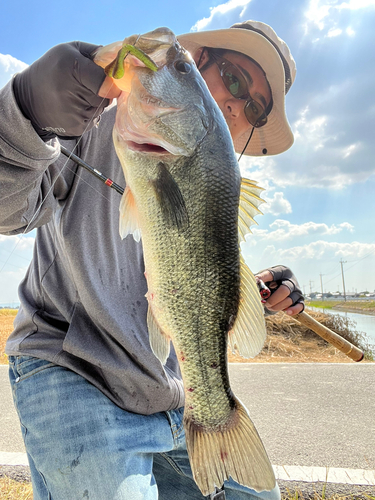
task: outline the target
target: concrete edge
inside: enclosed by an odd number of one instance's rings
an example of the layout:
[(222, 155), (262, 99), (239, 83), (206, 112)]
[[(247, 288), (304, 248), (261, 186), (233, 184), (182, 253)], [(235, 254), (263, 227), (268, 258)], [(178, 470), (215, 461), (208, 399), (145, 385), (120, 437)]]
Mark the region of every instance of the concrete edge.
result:
[[(371, 486), (375, 485), (375, 470), (320, 467), (277, 465), (273, 465), (277, 480), (305, 482), (312, 483), (316, 482)], [(0, 466), (28, 466), (28, 462), (26, 453), (18, 452), (0, 452)]]

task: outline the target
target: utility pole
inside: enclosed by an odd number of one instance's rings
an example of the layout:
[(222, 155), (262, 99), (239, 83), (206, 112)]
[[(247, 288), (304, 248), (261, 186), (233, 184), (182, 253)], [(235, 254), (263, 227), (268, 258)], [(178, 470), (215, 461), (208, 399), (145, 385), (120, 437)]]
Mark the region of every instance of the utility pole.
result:
[(309, 282), (310, 286), (310, 297), (312, 293), (312, 285), (314, 282), (310, 280)]
[(341, 260), (340, 262), (341, 266), (342, 276), (343, 288), (344, 300), (346, 303), (346, 297), (345, 284), (344, 277), (343, 264), (347, 262), (348, 261), (345, 261)]
[(324, 275), (320, 274), (321, 290), (322, 295), (322, 299), (324, 302), (324, 298), (323, 285), (322, 276)]

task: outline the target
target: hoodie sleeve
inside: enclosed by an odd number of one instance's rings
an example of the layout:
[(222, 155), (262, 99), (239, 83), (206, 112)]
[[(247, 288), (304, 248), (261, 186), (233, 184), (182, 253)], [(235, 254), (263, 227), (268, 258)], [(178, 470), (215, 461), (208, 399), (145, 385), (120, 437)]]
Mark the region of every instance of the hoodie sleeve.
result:
[(60, 155), (60, 148), (58, 140), (54, 139), (47, 143), (43, 142), (37, 134), (29, 121), (22, 114), (15, 99), (12, 85), (13, 81), (9, 81), (0, 91), (0, 233), (7, 235), (17, 234), (31, 230), (48, 222), (51, 218), (57, 203), (57, 199), (65, 196), (68, 188), (67, 184), (60, 172), (64, 164), (63, 160), (57, 161)]

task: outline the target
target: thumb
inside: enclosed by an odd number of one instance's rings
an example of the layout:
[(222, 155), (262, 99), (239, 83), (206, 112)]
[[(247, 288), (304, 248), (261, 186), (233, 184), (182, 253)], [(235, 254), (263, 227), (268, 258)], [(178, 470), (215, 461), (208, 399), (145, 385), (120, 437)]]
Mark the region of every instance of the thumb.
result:
[(254, 275), (263, 281), (265, 283), (270, 282), (274, 280), (273, 275), (269, 270), (264, 270)]
[(111, 100), (120, 96), (121, 92), (121, 91), (116, 85), (111, 77), (106, 76), (103, 83), (100, 88), (98, 92), (99, 97), (107, 98)]

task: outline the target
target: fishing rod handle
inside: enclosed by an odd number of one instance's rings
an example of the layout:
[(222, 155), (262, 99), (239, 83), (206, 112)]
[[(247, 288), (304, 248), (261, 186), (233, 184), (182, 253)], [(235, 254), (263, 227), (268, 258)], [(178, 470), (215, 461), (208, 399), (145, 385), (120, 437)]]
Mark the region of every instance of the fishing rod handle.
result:
[(364, 353), (358, 348), (342, 337), (317, 321), (304, 311), (292, 317), (297, 320), (304, 325), (313, 331), (336, 348), (348, 356), (348, 357), (357, 362), (361, 361), (364, 357)]

